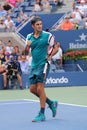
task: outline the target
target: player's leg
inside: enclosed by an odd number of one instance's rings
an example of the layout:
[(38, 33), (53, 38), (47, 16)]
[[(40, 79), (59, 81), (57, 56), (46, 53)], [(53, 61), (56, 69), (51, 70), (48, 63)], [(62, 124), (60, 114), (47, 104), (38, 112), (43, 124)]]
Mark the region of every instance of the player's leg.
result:
[(23, 89), (22, 84), (22, 79), (19, 73), (17, 73), (17, 78), (20, 85), (20, 89)]
[[(55, 117), (57, 109), (57, 101), (52, 101), (47, 97), (46, 96), (44, 88), (44, 80), (43, 67), (40, 68), (40, 66), (38, 70), (38, 75), (33, 74), (33, 70), (30, 76), (30, 85), (31, 83), (30, 87), (30, 91), (38, 97), (39, 97), (40, 101), (40, 104), (41, 108), (39, 113), (37, 117), (35, 117), (33, 121), (44, 121), (45, 119), (44, 113), (45, 111), (45, 103), (46, 103), (50, 106), (48, 107), (52, 110), (52, 114), (54, 118)], [(36, 71), (37, 73), (37, 69), (35, 71), (34, 69), (34, 73)]]
[(3, 73), (3, 78), (4, 88), (2, 89), (7, 89), (7, 74), (5, 73)]
[[(39, 99), (39, 94), (37, 92), (37, 85), (36, 84), (32, 84), (30, 87), (30, 92), (37, 96)], [(49, 106), (54, 102), (52, 101), (51, 101), (47, 96), (46, 98), (46, 102)]]
[(38, 97), (39, 97), (37, 93), (37, 87), (36, 86), (38, 85), (34, 84), (31, 84), (29, 89), (30, 89), (31, 94), (32, 93)]
[(46, 95), (44, 89), (44, 83), (37, 83), (37, 93), (39, 96), (40, 100), (40, 104), (41, 108), (44, 108), (45, 110), (46, 97)]
[(40, 97), (40, 104), (44, 109), (46, 100), (46, 95), (44, 91), (44, 84), (42, 83), (36, 83), (38, 84), (34, 84), (30, 85), (30, 92), (37, 96), (39, 99)]
[[(52, 112), (52, 116), (55, 117), (57, 112), (58, 101), (56, 101), (50, 100), (47, 96), (46, 98), (46, 102), (49, 106), (49, 108), (50, 108)], [(48, 62), (45, 75), (47, 75), (44, 77), (47, 77), (48, 74), (50, 69), (50, 65), (49, 62)], [(46, 79), (47, 78), (43, 79), (46, 80)], [(44, 75), (43, 74), (43, 76), (44, 76)]]
[(36, 95), (38, 95), (40, 102), (40, 110), (38, 114), (32, 121), (35, 122), (41, 121), (45, 121), (45, 113), (44, 115), (45, 110), (46, 96), (44, 89), (44, 83), (37, 83), (36, 88), (37, 89), (33, 89), (36, 87), (33, 85), (32, 84), (31, 89), (32, 87), (34, 88), (30, 90), (34, 93), (36, 93)]

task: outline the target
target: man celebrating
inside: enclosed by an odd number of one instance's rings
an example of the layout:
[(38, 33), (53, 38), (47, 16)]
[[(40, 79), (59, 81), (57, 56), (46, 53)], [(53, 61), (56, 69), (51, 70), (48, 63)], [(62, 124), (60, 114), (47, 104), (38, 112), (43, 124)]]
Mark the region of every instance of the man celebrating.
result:
[(40, 110), (38, 114), (32, 121), (32, 122), (45, 121), (45, 106), (46, 102), (49, 106), (49, 107), (52, 111), (52, 116), (55, 117), (56, 115), (58, 102), (56, 101), (51, 101), (47, 96), (46, 98), (46, 94), (44, 88), (44, 80), (45, 80), (47, 76), (46, 74), (48, 74), (49, 69), (49, 65), (47, 65), (47, 61), (51, 60), (52, 56), (57, 53), (57, 46), (56, 48), (55, 43), (53, 35), (51, 33), (43, 31), (42, 28), (42, 19), (39, 17), (38, 16), (34, 17), (31, 21), (31, 24), (34, 30), (34, 32), (30, 34), (28, 34), (26, 39), (26, 43), (31, 49), (32, 60), (30, 76), (29, 75), (30, 83), (30, 92), (31, 92), (38, 97), (39, 97), (40, 103)]

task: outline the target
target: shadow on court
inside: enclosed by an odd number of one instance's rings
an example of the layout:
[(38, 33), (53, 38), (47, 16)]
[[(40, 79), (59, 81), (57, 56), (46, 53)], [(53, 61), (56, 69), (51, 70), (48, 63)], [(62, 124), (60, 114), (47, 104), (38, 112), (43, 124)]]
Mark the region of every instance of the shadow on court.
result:
[(85, 106), (80, 106), (65, 104), (59, 104), (58, 109), (58, 113), (56, 117), (57, 118), (52, 118), (52, 115), (51, 110), (46, 108), (46, 113), (45, 111), (46, 116), (46, 120), (45, 122), (41, 122), (33, 123), (32, 120), (37, 114), (37, 113), (39, 109), (39, 103), (37, 101), (23, 100), (16, 100), (12, 101), (0, 101), (0, 130), (86, 130), (87, 128), (87, 107)]

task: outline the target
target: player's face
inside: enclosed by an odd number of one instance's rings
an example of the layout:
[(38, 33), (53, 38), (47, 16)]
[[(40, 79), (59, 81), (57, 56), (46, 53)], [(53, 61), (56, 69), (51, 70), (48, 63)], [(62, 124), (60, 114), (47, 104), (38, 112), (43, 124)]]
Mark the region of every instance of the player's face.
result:
[(42, 21), (38, 21), (33, 25), (34, 31), (41, 32), (42, 30)]

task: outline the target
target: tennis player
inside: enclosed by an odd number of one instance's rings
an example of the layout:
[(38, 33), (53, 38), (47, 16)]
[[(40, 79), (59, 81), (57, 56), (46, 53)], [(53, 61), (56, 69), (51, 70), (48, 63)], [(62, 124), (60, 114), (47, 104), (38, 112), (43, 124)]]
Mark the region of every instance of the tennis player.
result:
[(40, 104), (40, 110), (38, 114), (32, 121), (33, 122), (45, 121), (46, 120), (45, 113), (45, 107), (46, 103), (47, 103), (52, 112), (52, 116), (55, 117), (56, 115), (58, 103), (56, 100), (50, 100), (46, 95), (44, 88), (44, 84), (47, 76), (46, 74), (48, 73), (49, 69), (50, 66), (48, 61), (51, 60), (52, 56), (57, 53), (57, 49), (58, 50), (55, 45), (55, 41), (53, 35), (51, 33), (43, 31), (42, 28), (42, 19), (40, 17), (36, 16), (31, 20), (31, 24), (34, 30), (34, 32), (30, 34), (27, 35), (26, 42), (27, 45), (30, 46), (31, 50), (32, 60), (31, 69), (29, 78), (30, 82), (30, 92), (37, 96), (38, 98), (39, 96)]

